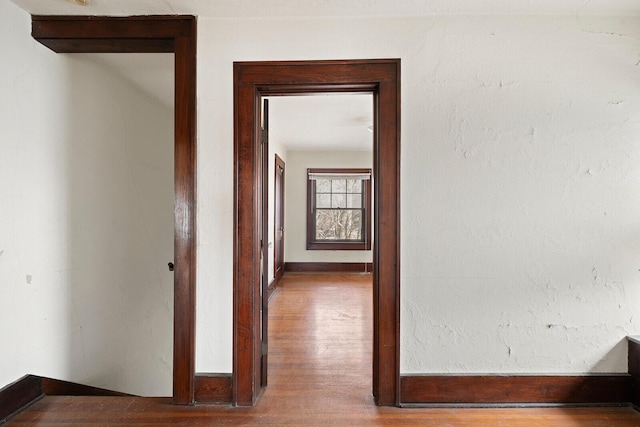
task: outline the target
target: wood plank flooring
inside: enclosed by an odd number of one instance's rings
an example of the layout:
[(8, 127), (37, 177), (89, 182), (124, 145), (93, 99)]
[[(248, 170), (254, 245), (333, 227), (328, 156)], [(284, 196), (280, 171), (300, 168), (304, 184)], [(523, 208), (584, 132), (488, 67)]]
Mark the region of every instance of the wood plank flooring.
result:
[(499, 426), (623, 427), (640, 426), (640, 414), (631, 408), (538, 408), (516, 409), (454, 409), (386, 408), (376, 407), (371, 396), (371, 371), (372, 307), (371, 276), (364, 274), (324, 274), (297, 273), (285, 275), (270, 302), (270, 326), (269, 386), (255, 407), (234, 408), (226, 406), (201, 405), (194, 407), (172, 406), (170, 399), (125, 397), (46, 397), (12, 419), (6, 426), (82, 426), (167, 425), (203, 426), (229, 425), (328, 426), (426, 426), (450, 427)]

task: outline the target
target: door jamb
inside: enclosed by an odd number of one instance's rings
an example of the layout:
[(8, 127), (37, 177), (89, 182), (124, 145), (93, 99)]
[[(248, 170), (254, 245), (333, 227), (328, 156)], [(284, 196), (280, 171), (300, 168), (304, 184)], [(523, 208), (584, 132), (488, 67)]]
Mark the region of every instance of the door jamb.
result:
[[(284, 256), (282, 262), (283, 264), (279, 273), (278, 272), (276, 262), (276, 254), (277, 230), (276, 225), (278, 221), (275, 209), (275, 205), (277, 201), (275, 194), (277, 190), (277, 181), (276, 177), (278, 174), (278, 168), (281, 167), (286, 174), (286, 164), (275, 152), (274, 175), (274, 260), (273, 264), (274, 268), (274, 290), (278, 282), (281, 279), (284, 272)], [(284, 218), (284, 213), (285, 191), (284, 187), (286, 180), (284, 173), (282, 179), (281, 199), (280, 208), (282, 217)]]
[(234, 62), (234, 217), (233, 340), (232, 400), (235, 405), (254, 405), (260, 393), (260, 263), (260, 149), (259, 145), (260, 99), (264, 96), (329, 93), (372, 93), (374, 101), (374, 147), (373, 151), (374, 207), (373, 282), (374, 310), (373, 393), (377, 405), (399, 405), (399, 320), (400, 263), (400, 59), (383, 60), (303, 61), (271, 62)]
[(175, 203), (174, 214), (174, 299), (173, 404), (194, 404), (195, 360), (196, 250), (196, 83), (197, 19), (193, 16), (147, 16), (125, 17), (67, 16), (32, 16), (32, 37), (57, 53), (175, 53), (174, 166)]

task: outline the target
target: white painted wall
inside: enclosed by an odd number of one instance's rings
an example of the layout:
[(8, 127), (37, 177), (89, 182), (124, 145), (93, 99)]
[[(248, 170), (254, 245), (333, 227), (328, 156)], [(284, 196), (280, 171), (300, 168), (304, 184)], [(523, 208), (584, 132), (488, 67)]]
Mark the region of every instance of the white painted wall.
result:
[(142, 395), (171, 395), (172, 364), (173, 278), (165, 264), (173, 258), (173, 114), (119, 78), (80, 56), (56, 54), (30, 39), (30, 16), (5, 0), (0, 4), (0, 51), (3, 57), (0, 77), (0, 278), (0, 387), (30, 373)]
[[(199, 19), (199, 226), (197, 371), (230, 372), (232, 344), (233, 128), (232, 61), (362, 58), (402, 58), (402, 128), (401, 369), (402, 373), (492, 372), (545, 373), (625, 372), (625, 336), (640, 331), (640, 242), (638, 220), (640, 213), (640, 72), (638, 66), (640, 22), (636, 19), (560, 17), (440, 17), (426, 18), (373, 18)], [(287, 183), (293, 180), (291, 152), (287, 157)]]
[(285, 262), (372, 262), (372, 251), (323, 251), (306, 249), (307, 217), (306, 213), (307, 205), (307, 168), (372, 168), (372, 153), (364, 151), (288, 151), (287, 178), (285, 184), (286, 197), (285, 204)]
[[(323, 18), (199, 19), (199, 143), (198, 216), (199, 225), (197, 371), (230, 373), (232, 348), (233, 145), (232, 61), (401, 57), (402, 61), (402, 318), (401, 369), (403, 373), (491, 372), (544, 373), (625, 372), (627, 334), (638, 334), (640, 295), (638, 219), (640, 215), (640, 75), (638, 69), (640, 26), (639, 19), (570, 17), (438, 17), (428, 18)], [(170, 147), (171, 115), (113, 76), (78, 58), (54, 54), (29, 39), (29, 17), (10, 3), (0, 2), (0, 47), (5, 59), (0, 70), (0, 183), (0, 310), (1, 340), (11, 351), (0, 353), (0, 385), (29, 372), (142, 394), (169, 394), (171, 370), (171, 278), (164, 269), (172, 248), (160, 234), (171, 227), (171, 198), (159, 188), (172, 187), (170, 150), (159, 155), (159, 147)], [(292, 161), (287, 155), (287, 182)]]

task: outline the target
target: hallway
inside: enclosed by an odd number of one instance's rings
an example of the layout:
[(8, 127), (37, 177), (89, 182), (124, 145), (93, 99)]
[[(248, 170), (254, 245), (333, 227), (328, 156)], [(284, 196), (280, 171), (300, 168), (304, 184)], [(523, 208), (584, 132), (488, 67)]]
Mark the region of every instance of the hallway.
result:
[(216, 425), (363, 426), (373, 425), (455, 427), (492, 426), (625, 427), (640, 426), (640, 414), (631, 408), (573, 408), (439, 409), (375, 407), (371, 394), (372, 298), (371, 274), (295, 274), (287, 273), (281, 281), (270, 302), (270, 334), (269, 385), (255, 407), (234, 408), (223, 406), (203, 405), (194, 407), (172, 406), (169, 399), (125, 397), (67, 397), (47, 396), (14, 418), (7, 426), (120, 425), (159, 425), (212, 426)]

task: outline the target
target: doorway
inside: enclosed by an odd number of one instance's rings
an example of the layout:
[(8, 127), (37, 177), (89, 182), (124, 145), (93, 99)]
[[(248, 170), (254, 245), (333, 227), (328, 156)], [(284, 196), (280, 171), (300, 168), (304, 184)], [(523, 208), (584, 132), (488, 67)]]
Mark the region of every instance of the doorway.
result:
[(57, 53), (171, 53), (175, 54), (174, 157), (174, 175), (175, 197), (174, 220), (174, 264), (173, 379), (173, 403), (178, 404), (190, 404), (194, 403), (195, 383), (195, 315), (196, 229), (196, 58), (197, 22), (195, 16), (151, 16), (119, 17), (55, 16), (32, 16), (32, 36), (39, 42)]
[(373, 394), (378, 405), (397, 405), (399, 401), (399, 191), (400, 60), (354, 60), (350, 61), (261, 62), (234, 64), (234, 107), (235, 143), (234, 176), (235, 187), (234, 286), (234, 339), (232, 384), (234, 405), (253, 405), (259, 397), (262, 371), (261, 311), (262, 301), (260, 289), (261, 283), (260, 245), (262, 225), (261, 198), (262, 172), (260, 126), (262, 98), (268, 96), (297, 95), (325, 93), (371, 93), (374, 99), (373, 154), (373, 176), (376, 183), (374, 200), (373, 289)]

